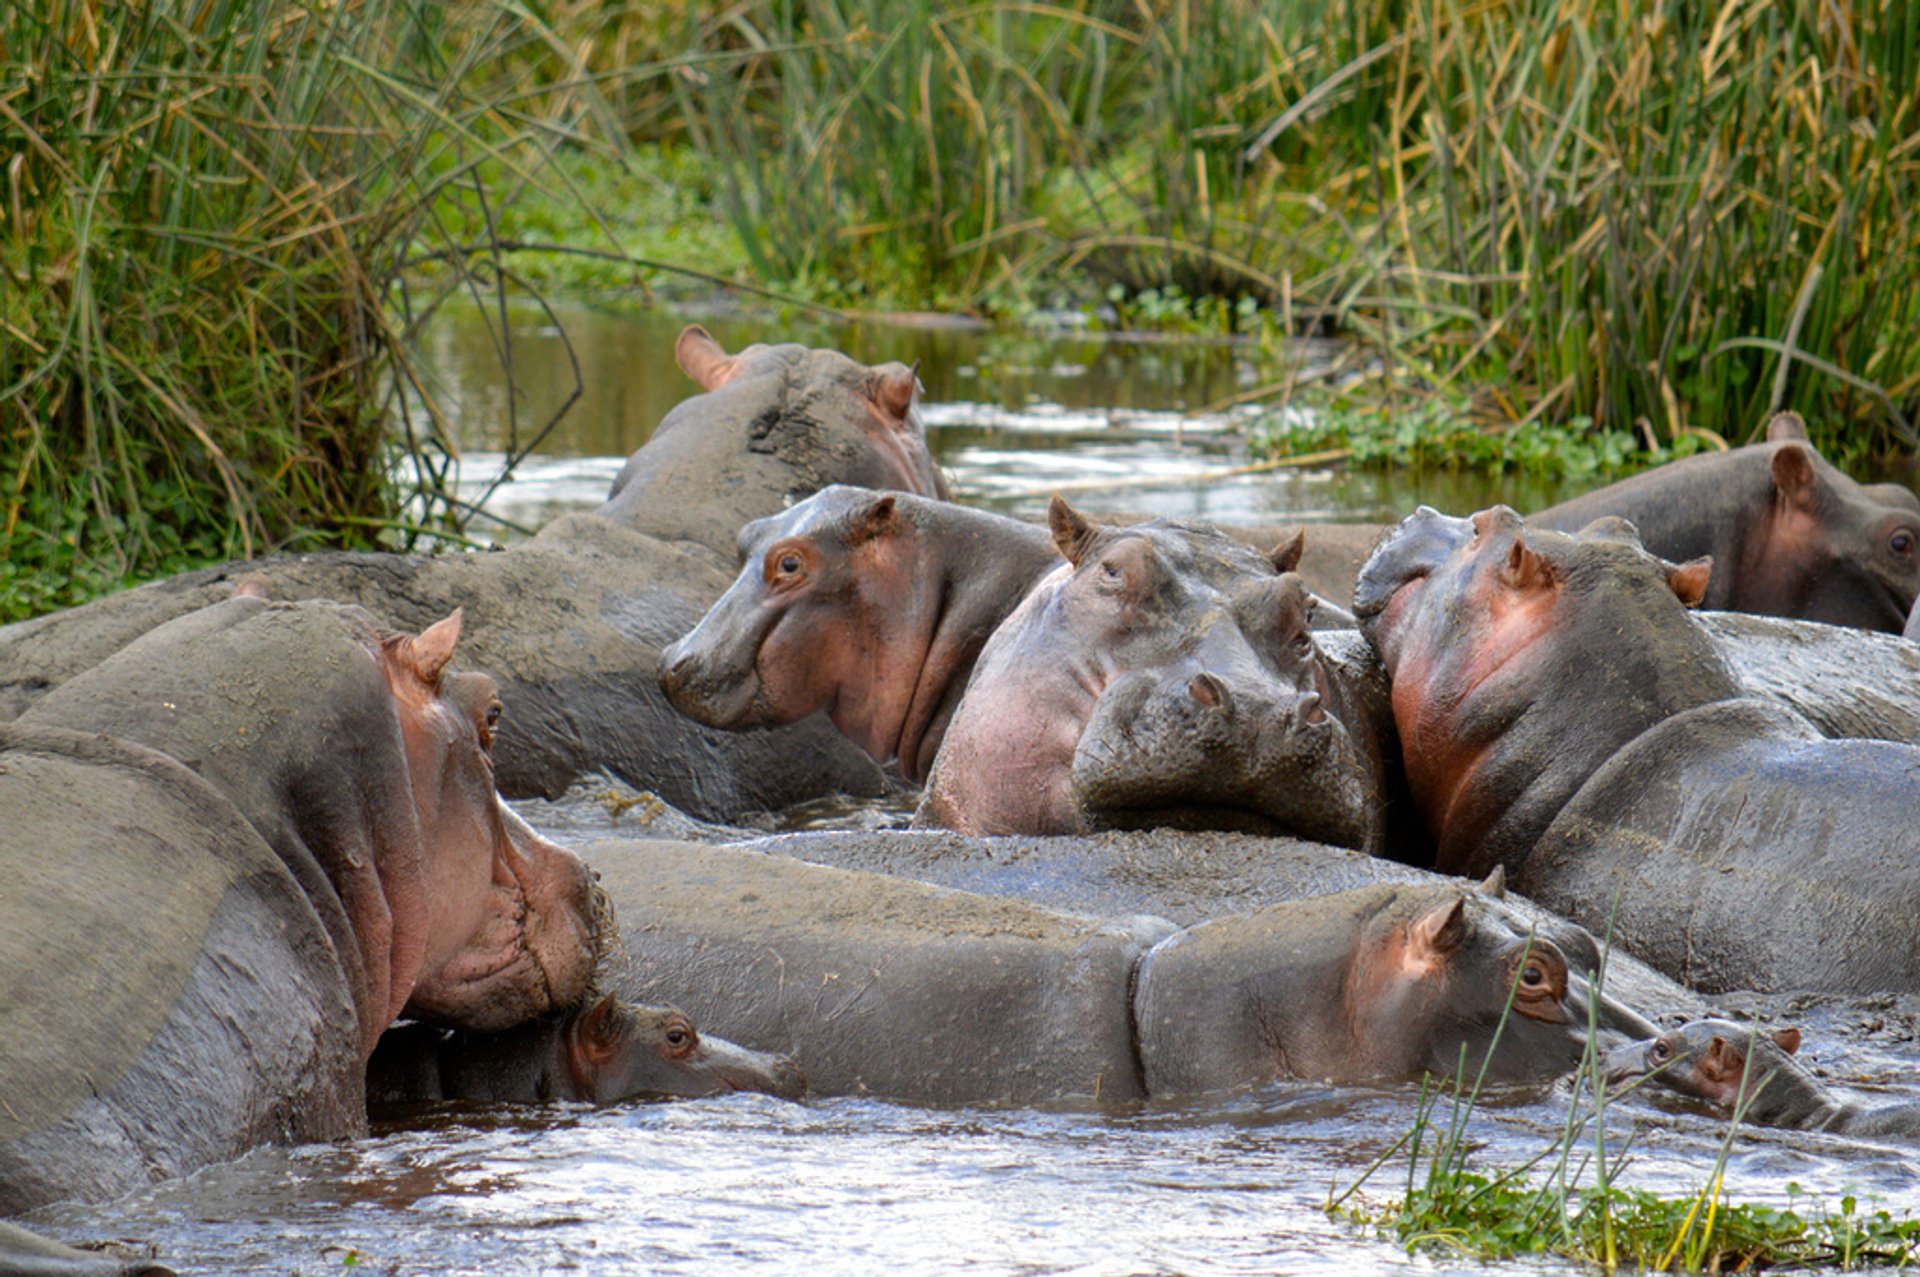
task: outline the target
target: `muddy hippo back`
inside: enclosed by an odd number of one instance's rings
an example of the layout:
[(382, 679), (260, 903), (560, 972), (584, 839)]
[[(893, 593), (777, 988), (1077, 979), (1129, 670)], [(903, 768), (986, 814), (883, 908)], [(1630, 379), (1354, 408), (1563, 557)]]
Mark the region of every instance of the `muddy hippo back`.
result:
[(60, 1198), (108, 1199), (261, 1144), (338, 1139), (364, 1130), (357, 1016), (343, 968), (311, 903), (280, 860), (227, 800), (178, 762), (143, 747), (56, 728), (0, 725), (0, 925), (0, 968), (8, 972), (0, 1023), (0, 1214), (14, 1214)]
[(905, 364), (866, 367), (838, 352), (795, 344), (755, 345), (729, 356), (702, 328), (690, 326), (675, 345), (678, 363), (705, 390), (674, 408), (618, 475), (600, 515), (638, 531), (704, 546), (732, 565), (739, 528), (834, 483), (903, 491), (945, 500), (949, 493), (929, 450), (917, 408), (918, 378)]

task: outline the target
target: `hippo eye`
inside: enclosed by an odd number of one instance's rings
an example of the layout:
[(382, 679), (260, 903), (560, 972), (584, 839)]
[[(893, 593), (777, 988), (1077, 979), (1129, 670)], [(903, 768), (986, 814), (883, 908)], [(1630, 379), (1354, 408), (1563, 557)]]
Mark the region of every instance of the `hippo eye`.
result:
[(1544, 988), (1548, 982), (1548, 976), (1543, 966), (1539, 963), (1529, 962), (1524, 967), (1521, 973), (1521, 983), (1528, 988)]
[(503, 705), (497, 701), (489, 705), (485, 717), (486, 728), (490, 731), (496, 727), (503, 711)]
[(1123, 578), (1123, 573), (1117, 564), (1109, 561), (1101, 563), (1103, 579), (1110, 583), (1119, 583)]
[(1901, 557), (1908, 557), (1913, 554), (1915, 547), (1915, 534), (1910, 530), (1903, 528), (1894, 532), (1889, 538), (1888, 546), (1892, 553)]
[(1673, 1051), (1670, 1045), (1663, 1040), (1656, 1039), (1649, 1049), (1649, 1058), (1656, 1064), (1665, 1063), (1673, 1057)]
[(673, 1029), (666, 1032), (666, 1039), (671, 1046), (683, 1046), (687, 1041), (689, 1036), (684, 1030)]
[(789, 554), (781, 557), (778, 566), (779, 572), (784, 575), (792, 575), (798, 573), (802, 565), (799, 556), (794, 554)]

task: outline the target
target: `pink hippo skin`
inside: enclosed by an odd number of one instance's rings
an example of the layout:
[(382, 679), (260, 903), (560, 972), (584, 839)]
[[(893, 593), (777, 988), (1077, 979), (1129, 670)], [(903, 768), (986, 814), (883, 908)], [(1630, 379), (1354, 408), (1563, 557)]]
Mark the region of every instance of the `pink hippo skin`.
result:
[(1920, 590), (1920, 498), (1899, 483), (1860, 485), (1814, 452), (1799, 416), (1781, 412), (1769, 423), (1766, 443), (1685, 458), (1531, 515), (1530, 525), (1572, 533), (1604, 515), (1630, 519), (1648, 551), (1675, 561), (1710, 555), (1717, 567), (1700, 603), (1706, 608), (1776, 615), (1900, 634)]
[(21, 721), (109, 733), (177, 757), (227, 795), (293, 871), (326, 922), (354, 987), (363, 1057), (401, 1011), (474, 1030), (500, 1029), (577, 1000), (587, 986), (596, 954), (596, 906), (589, 876), (576, 857), (536, 834), (498, 800), (489, 752), (498, 710), (489, 679), (445, 673), (462, 626), (458, 611), (416, 636), (380, 632), (363, 611), (325, 603), (277, 604), (242, 596), (165, 624), (39, 701)]
[(1393, 706), (1412, 794), (1436, 841), (1439, 869), (1471, 873), (1504, 864), (1518, 887), (1541, 904), (1593, 929), (1608, 928), (1626, 950), (1693, 988), (1865, 992), (1920, 989), (1920, 835), (1912, 820), (1920, 747), (1878, 740), (1828, 739), (1783, 701), (1744, 694), (1711, 636), (1687, 609), (1707, 588), (1708, 560), (1673, 565), (1644, 551), (1624, 520), (1602, 519), (1577, 536), (1528, 528), (1514, 512), (1501, 506), (1461, 521), (1422, 509), (1379, 549), (1362, 572), (1355, 607), (1391, 674)]
[(1047, 530), (1025, 522), (926, 498), (834, 485), (781, 513), (749, 523), (739, 534), (743, 567), (735, 582), (694, 629), (662, 651), (660, 684), (677, 710), (709, 726), (735, 730), (791, 723), (822, 710), (878, 763), (898, 760), (903, 777), (917, 784), (925, 779), (981, 649), (994, 630), (1038, 579), (1062, 562)]
[[(1280, 575), (1298, 560), (1300, 537), (1265, 556), (1201, 526), (1159, 521), (1114, 528), (1096, 528), (1056, 497), (1050, 509), (1050, 528), (1067, 564), (1042, 580), (996, 632), (983, 651), (934, 765), (916, 822), (974, 834), (1065, 833), (1108, 824), (1166, 823), (1289, 831), (1303, 791), (1274, 777), (1298, 776), (1304, 758), (1327, 784), (1313, 783), (1314, 796), (1334, 795), (1335, 821), (1309, 836), (1368, 840), (1377, 813), (1378, 769), (1365, 733), (1356, 736), (1337, 716), (1325, 664), (1307, 631), (1308, 600), (1297, 579)], [(1163, 766), (1120, 741), (1134, 725), (1180, 735), (1187, 706), (1219, 727), (1222, 740), (1166, 754)], [(1217, 764), (1239, 748), (1284, 761), (1270, 770), (1261, 760), (1223, 783)], [(1084, 740), (1090, 724), (1098, 725), (1098, 740)]]

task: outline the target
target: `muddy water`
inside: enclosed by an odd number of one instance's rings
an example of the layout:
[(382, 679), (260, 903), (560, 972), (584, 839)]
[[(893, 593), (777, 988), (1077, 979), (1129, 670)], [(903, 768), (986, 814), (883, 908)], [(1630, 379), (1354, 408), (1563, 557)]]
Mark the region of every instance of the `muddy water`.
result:
[[(105, 1207), (53, 1207), (34, 1221), (62, 1239), (144, 1238), (185, 1273), (402, 1273), (406, 1274), (846, 1272), (1010, 1274), (1488, 1272), (1477, 1263), (1419, 1258), (1323, 1211), (1330, 1187), (1348, 1187), (1413, 1122), (1418, 1092), (1412, 1085), (1348, 1088), (1289, 1082), (1188, 1104), (1099, 1109), (940, 1111), (845, 1097), (794, 1105), (755, 1096), (593, 1109), (452, 1108), (419, 1114), (353, 1144), (264, 1151)], [(1504, 499), (1525, 509), (1567, 494), (1441, 473), (1380, 478), (1330, 471), (1197, 482), (1244, 459), (1233, 412), (1204, 410), (1273, 377), (1272, 356), (1226, 345), (1163, 345), (868, 326), (776, 334), (841, 345), (863, 360), (920, 359), (934, 444), (965, 498), (1020, 513), (1039, 509), (1050, 486), (1068, 486), (1085, 506), (1237, 519), (1393, 518), (1423, 500), (1453, 511)], [(487, 505), (524, 526), (599, 502), (621, 460), (691, 387), (671, 364), (676, 318), (575, 311), (564, 316), (587, 379), (585, 398)], [(571, 368), (558, 336), (529, 316), (516, 334), (517, 402), (493, 373), (487, 332), (469, 320), (441, 326), (426, 354), (457, 412), (471, 493), (479, 497), (503, 454), (526, 445), (568, 389)], [(1830, 1204), (1849, 1192), (1900, 1211), (1920, 1208), (1915, 1149), (1763, 1131), (1737, 1139), (1725, 1183), (1734, 1200), (1798, 1206), (1794, 1186)], [(1920, 1001), (1776, 1002), (1757, 1006), (1807, 1030), (1805, 1053), (1823, 1074), (1877, 1097), (1920, 1098)], [(1704, 1186), (1725, 1126), (1698, 1113), (1634, 1098), (1612, 1110), (1612, 1142), (1634, 1141), (1626, 1183), (1677, 1195)], [(1572, 1099), (1567, 1086), (1502, 1092), (1470, 1119), (1479, 1168), (1517, 1166), (1560, 1132)], [(898, 810), (820, 806), (793, 815), (789, 826), (885, 824)], [(552, 809), (546, 823), (561, 837), (602, 834), (606, 815)], [(705, 320), (729, 347), (774, 335), (765, 323), (720, 317)], [(1395, 1159), (1360, 1197), (1375, 1204), (1405, 1189), (1406, 1165)], [(1492, 1265), (1498, 1274), (1562, 1271), (1557, 1262)]]

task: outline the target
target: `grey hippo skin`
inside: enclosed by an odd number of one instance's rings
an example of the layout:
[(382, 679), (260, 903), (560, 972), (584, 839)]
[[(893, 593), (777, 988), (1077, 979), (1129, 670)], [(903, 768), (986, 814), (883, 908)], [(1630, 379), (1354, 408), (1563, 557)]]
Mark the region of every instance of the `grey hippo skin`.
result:
[(1753, 1026), (1716, 1018), (1692, 1020), (1670, 1030), (1614, 1048), (1603, 1062), (1610, 1082), (1619, 1086), (1647, 1078), (1652, 1084), (1707, 1103), (1719, 1114), (1759, 1124), (1869, 1137), (1890, 1137), (1920, 1142), (1920, 1104), (1903, 1102), (1871, 1107), (1843, 1098), (1825, 1085), (1796, 1057), (1803, 1038), (1799, 1030), (1789, 1027), (1757, 1031)]
[[(904, 366), (868, 369), (834, 352), (760, 345), (727, 358), (706, 340), (682, 341), (693, 369), (719, 387), (678, 405), (629, 464), (617, 496), (595, 513), (562, 517), (507, 552), (422, 555), (339, 553), (276, 558), (187, 573), (55, 614), (0, 628), (0, 716), (16, 715), (37, 697), (164, 621), (230, 595), (239, 581), (253, 579), (276, 599), (330, 598), (360, 604), (391, 623), (420, 629), (460, 606), (467, 610), (463, 658), (499, 678), (510, 708), (496, 742), (497, 782), (509, 797), (559, 796), (576, 777), (600, 767), (699, 816), (720, 819), (835, 792), (873, 795), (886, 787), (879, 770), (820, 719), (773, 732), (729, 733), (702, 728), (671, 709), (657, 685), (655, 665), (661, 646), (691, 629), (736, 573), (734, 538), (741, 523), (776, 511), (825, 482), (884, 478), (904, 464), (918, 485), (940, 487), (911, 398), (917, 383)], [(678, 532), (669, 527), (674, 510), (687, 519)]]
[(151, 1260), (122, 1258), (109, 1253), (67, 1246), (39, 1236), (15, 1225), (0, 1221), (0, 1273), (8, 1277), (176, 1277), (175, 1271)]
[(466, 1029), (499, 1030), (581, 998), (597, 961), (602, 902), (580, 860), (529, 830), (496, 796), (485, 746), (495, 700), (486, 677), (444, 673), (460, 631), (457, 614), (418, 635), (380, 632), (359, 609), (236, 598), (164, 625), (48, 696), (8, 728), (0, 780), (0, 864), (10, 888), (0, 901), (10, 996), (1, 1002), (0, 1211), (15, 1212), (58, 1197), (106, 1198), (266, 1143), (340, 1138), (364, 1131), (363, 1064), (382, 1030), (401, 1011)]
[(1814, 452), (1799, 416), (1782, 412), (1769, 422), (1767, 442), (1679, 460), (1538, 512), (1529, 519), (1532, 526), (1573, 533), (1602, 516), (1623, 517), (1633, 522), (1648, 551), (1675, 561), (1711, 555), (1716, 567), (1701, 604), (1707, 608), (1800, 618), (1899, 634), (1920, 592), (1920, 497), (1899, 483), (1860, 485)]
[(1686, 609), (1705, 593), (1710, 561), (1673, 565), (1643, 551), (1625, 522), (1604, 519), (1577, 536), (1530, 528), (1503, 506), (1460, 521), (1423, 509), (1375, 554), (1362, 575), (1356, 608), (1387, 665), (1411, 790), (1433, 833), (1441, 870), (1473, 873), (1503, 863), (1533, 899), (1592, 927), (1612, 916), (1623, 947), (1675, 978), (1709, 991), (1743, 988), (1861, 992), (1920, 990), (1920, 829), (1913, 820), (1920, 747), (1877, 741), (1824, 739), (1805, 718), (1778, 703), (1744, 695), (1715, 643)]
[[(1347, 711), (1308, 630), (1309, 600), (1297, 577), (1288, 574), (1302, 548), (1298, 536), (1264, 556), (1208, 528), (1166, 520), (1115, 528), (1091, 525), (1057, 497), (1051, 508), (1051, 531), (1066, 563), (1036, 585), (985, 645), (935, 761), (916, 823), (972, 833), (1064, 833), (1111, 825), (1170, 823), (1294, 832), (1369, 849), (1377, 844), (1383, 770), (1371, 733), (1350, 731), (1342, 716)], [(1163, 744), (1187, 740), (1176, 756), (1138, 747), (1149, 736)], [(1223, 768), (1221, 760), (1238, 752), (1254, 761)]]
[(556, 1013), (496, 1034), (471, 1034), (411, 1021), (384, 1034), (368, 1065), (367, 1098), (370, 1107), (447, 1100), (526, 1103), (569, 1101), (609, 1104), (632, 1098), (701, 1097), (740, 1091), (757, 1091), (797, 1100), (805, 1095), (806, 1079), (790, 1058), (745, 1049), (717, 1036), (700, 1034), (689, 1017), (674, 1007), (633, 1005), (608, 994), (592, 1004)]
[[(1503, 1038), (1494, 1074), (1511, 1079), (1553, 1077), (1576, 1063), (1586, 1018), (1585, 975), (1598, 959), (1593, 938), (1565, 922), (1529, 923), (1491, 885), (1486, 896), (1457, 881), (1378, 885), (1181, 931), (1164, 919), (1136, 913), (1107, 919), (1055, 912), (1022, 900), (944, 890), (899, 878), (801, 863), (740, 848), (609, 840), (584, 849), (617, 905), (627, 957), (610, 974), (623, 996), (644, 999), (673, 994), (718, 1031), (788, 1051), (802, 1065), (816, 1094), (864, 1094), (935, 1104), (1103, 1101), (1252, 1084), (1282, 1076), (1389, 1077), (1433, 1066), (1451, 1072), (1460, 1042), (1485, 1043), (1485, 1006), (1497, 1016), (1513, 979), (1524, 977), (1522, 995), (1539, 983), (1565, 1015), (1543, 1009), (1541, 1031), (1517, 1030)], [(1342, 1007), (1382, 1029), (1380, 1043), (1325, 1040), (1312, 1056), (1300, 1038), (1298, 1067), (1245, 1045), (1269, 1011), (1321, 1026), (1340, 1018)], [(1363, 951), (1379, 958), (1364, 970), (1377, 979), (1342, 996), (1303, 979)], [(1610, 1002), (1600, 1013), (1608, 1033), (1649, 1034), (1649, 1022)], [(1420, 919), (1430, 919), (1421, 961), (1392, 962)], [(1415, 902), (1399, 913), (1377, 906), (1383, 897)], [(1526, 946), (1539, 968), (1530, 974), (1512, 944)], [(1250, 1007), (1256, 993), (1274, 1006)]]

